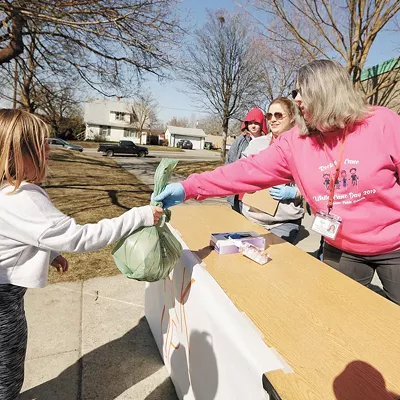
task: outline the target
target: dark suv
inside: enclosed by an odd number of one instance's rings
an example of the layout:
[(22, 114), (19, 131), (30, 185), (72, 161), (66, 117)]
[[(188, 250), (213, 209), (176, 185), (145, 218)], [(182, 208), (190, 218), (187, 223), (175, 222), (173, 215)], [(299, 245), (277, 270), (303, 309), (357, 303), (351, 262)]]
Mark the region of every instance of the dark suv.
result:
[(187, 140), (179, 140), (177, 143), (176, 147), (183, 149), (193, 149), (193, 145), (191, 141)]

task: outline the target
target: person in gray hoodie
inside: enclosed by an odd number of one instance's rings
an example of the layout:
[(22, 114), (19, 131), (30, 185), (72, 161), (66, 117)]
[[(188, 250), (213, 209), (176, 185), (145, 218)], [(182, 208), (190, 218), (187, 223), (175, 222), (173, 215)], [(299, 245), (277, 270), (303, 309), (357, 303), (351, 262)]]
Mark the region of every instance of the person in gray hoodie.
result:
[[(238, 136), (232, 145), (229, 151), (225, 164), (232, 163), (242, 157), (242, 153), (245, 151), (252, 139), (260, 137), (268, 134), (266, 122), (264, 114), (259, 108), (253, 108), (248, 113), (242, 123), (240, 136)], [(242, 203), (239, 199), (239, 195), (234, 195), (226, 198), (234, 211), (241, 213), (242, 211)]]

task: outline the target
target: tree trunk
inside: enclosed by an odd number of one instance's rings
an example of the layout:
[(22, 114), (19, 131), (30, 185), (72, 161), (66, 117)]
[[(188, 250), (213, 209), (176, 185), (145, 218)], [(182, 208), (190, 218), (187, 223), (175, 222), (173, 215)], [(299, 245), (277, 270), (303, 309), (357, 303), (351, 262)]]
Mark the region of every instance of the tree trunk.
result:
[(23, 39), (23, 30), (25, 23), (24, 18), (16, 12), (14, 10), (12, 14), (11, 31), (10, 40), (7, 46), (0, 48), (0, 64), (8, 62), (23, 53), (24, 48)]
[(13, 90), (13, 109), (16, 109), (17, 107), (17, 103), (18, 85), (18, 64), (16, 59), (14, 59), (14, 63), (15, 63), (14, 67), (14, 71)]
[(223, 132), (222, 138), (222, 142), (221, 159), (223, 163), (225, 163), (226, 157), (226, 147), (228, 132), (229, 122), (229, 118), (224, 117), (226, 118), (223, 119), (222, 128), (222, 134)]
[(21, 108), (30, 113), (34, 113), (35, 112), (35, 108), (31, 98), (31, 89), (29, 80), (25, 79), (24, 79), (21, 90), (20, 97)]

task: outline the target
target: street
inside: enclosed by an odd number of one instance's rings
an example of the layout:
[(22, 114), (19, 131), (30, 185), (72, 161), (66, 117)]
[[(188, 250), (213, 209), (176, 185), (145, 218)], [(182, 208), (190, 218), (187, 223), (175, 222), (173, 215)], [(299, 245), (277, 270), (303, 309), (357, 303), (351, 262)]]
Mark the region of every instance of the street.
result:
[[(120, 162), (120, 160), (130, 160), (128, 161), (137, 160), (132, 162), (134, 163), (137, 161), (153, 162), (157, 162), (163, 158), (172, 158), (180, 160), (193, 161), (216, 161), (220, 159), (220, 153), (216, 151), (202, 150), (183, 150), (183, 152), (165, 151), (150, 151), (148, 156), (142, 159), (136, 156), (126, 155), (122, 155), (114, 156), (113, 158)], [(92, 156), (103, 156), (105, 157), (104, 153), (97, 152), (97, 149), (92, 148), (84, 149), (83, 153)]]

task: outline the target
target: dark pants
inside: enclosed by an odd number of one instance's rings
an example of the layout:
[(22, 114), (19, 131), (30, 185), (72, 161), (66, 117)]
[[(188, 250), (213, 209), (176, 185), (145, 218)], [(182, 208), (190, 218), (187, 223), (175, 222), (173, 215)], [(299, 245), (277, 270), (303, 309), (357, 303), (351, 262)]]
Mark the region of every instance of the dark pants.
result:
[(325, 242), (323, 256), (323, 261), (327, 264), (365, 286), (368, 286), (371, 282), (375, 271), (376, 271), (382, 283), (386, 297), (400, 306), (400, 251), (397, 251), (385, 254), (372, 256), (363, 256), (350, 253), (340, 250), (332, 246)]
[(9, 284), (0, 284), (0, 400), (14, 400), (18, 398), (24, 379), (24, 365), (27, 342), (27, 326), (24, 309), (24, 296), (27, 289)]

